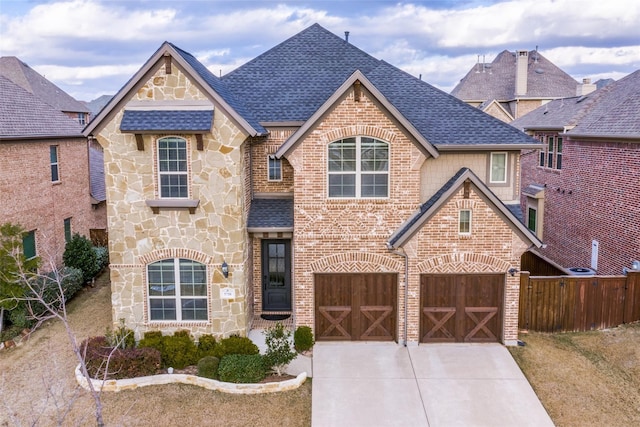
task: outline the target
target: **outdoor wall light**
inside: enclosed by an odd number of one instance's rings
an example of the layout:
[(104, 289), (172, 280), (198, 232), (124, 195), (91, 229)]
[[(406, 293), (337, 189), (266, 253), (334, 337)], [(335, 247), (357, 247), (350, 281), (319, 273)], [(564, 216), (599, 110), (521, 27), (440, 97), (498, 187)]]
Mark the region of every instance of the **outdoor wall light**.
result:
[(227, 263), (223, 259), (223, 262), (221, 266), (222, 273), (226, 279), (227, 277), (228, 279), (229, 272), (229, 268)]
[(513, 267), (509, 269), (508, 272), (512, 277), (515, 276), (515, 275), (518, 271), (518, 269)]

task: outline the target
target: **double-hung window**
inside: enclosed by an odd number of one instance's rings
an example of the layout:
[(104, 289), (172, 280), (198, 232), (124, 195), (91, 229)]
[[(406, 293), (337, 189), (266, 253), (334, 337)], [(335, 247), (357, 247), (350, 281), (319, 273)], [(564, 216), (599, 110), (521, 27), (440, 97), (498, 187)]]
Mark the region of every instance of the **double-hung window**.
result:
[(268, 181), (282, 181), (282, 176), (281, 159), (277, 159), (274, 155), (268, 155)]
[(149, 301), (149, 317), (151, 321), (206, 321), (208, 317), (207, 298), (207, 271), (205, 265), (189, 259), (176, 258), (163, 260), (152, 263), (147, 266), (147, 274)]
[(58, 146), (53, 144), (50, 148), (50, 158), (51, 180), (53, 182), (59, 182), (59, 169), (58, 150)]
[(507, 152), (496, 152), (491, 154), (490, 163), (490, 183), (507, 183)]
[(471, 235), (471, 210), (467, 209), (463, 209), (459, 211), (459, 231), (458, 229), (460, 235)]
[(187, 144), (185, 139), (177, 137), (166, 137), (158, 140), (158, 167), (160, 198), (188, 198)]
[(389, 196), (389, 144), (373, 138), (360, 136), (339, 140), (328, 145), (328, 197), (333, 198), (385, 198)]

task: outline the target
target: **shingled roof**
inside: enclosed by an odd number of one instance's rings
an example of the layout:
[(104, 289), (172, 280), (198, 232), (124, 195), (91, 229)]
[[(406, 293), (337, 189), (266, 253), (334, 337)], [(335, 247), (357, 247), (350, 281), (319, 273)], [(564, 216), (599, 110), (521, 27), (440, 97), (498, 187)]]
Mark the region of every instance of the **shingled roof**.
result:
[[(482, 101), (492, 99), (503, 101), (511, 100), (516, 98), (516, 53), (504, 49), (491, 63), (477, 63), (450, 93), (458, 99), (469, 101)], [(578, 84), (576, 80), (556, 66), (537, 51), (533, 50), (528, 53), (527, 84), (527, 90), (525, 94), (517, 97), (542, 98), (553, 98), (569, 97), (575, 95)]]
[(596, 137), (601, 136), (632, 138), (640, 138), (640, 73), (640, 69), (625, 77), (587, 95), (556, 100), (552, 101), (520, 118), (510, 124), (521, 130), (557, 130), (562, 131), (566, 128), (571, 128), (566, 133), (572, 136), (577, 135), (588, 137)]
[(0, 75), (0, 139), (58, 138), (67, 137), (82, 137), (82, 128), (77, 121), (70, 118), (57, 109), (44, 102), (38, 97), (15, 84), (7, 78)]
[(69, 95), (64, 91), (48, 80), (19, 59), (13, 56), (0, 58), (0, 74), (25, 90), (33, 94), (41, 100), (57, 110), (64, 112), (75, 112), (90, 113), (89, 108)]

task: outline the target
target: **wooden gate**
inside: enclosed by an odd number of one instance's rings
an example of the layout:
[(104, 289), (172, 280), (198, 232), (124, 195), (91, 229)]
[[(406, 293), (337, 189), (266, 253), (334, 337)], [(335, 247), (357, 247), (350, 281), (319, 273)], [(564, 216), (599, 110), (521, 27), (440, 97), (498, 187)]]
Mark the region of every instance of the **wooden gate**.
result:
[(505, 274), (471, 274), (467, 275), (441, 274), (439, 275), (421, 275), (421, 309), (420, 332), (421, 342), (500, 342), (502, 331), (503, 291), (505, 283)]
[(323, 340), (396, 341), (397, 273), (364, 273), (360, 274), (344, 273), (315, 274), (315, 308), (316, 338), (319, 342)]

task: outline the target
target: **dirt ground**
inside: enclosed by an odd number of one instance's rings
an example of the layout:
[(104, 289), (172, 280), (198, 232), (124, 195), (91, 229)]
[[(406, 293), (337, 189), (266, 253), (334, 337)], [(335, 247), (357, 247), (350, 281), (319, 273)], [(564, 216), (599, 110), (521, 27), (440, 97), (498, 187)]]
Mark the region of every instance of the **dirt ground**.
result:
[(557, 426), (615, 426), (619, 427), (640, 425), (640, 322), (602, 331), (555, 334), (530, 333), (521, 335), (520, 339), (527, 344), (523, 347), (515, 347), (509, 349)]
[[(102, 393), (104, 423), (109, 426), (166, 426), (189, 425), (228, 426), (309, 426), (311, 422), (311, 381), (307, 380), (305, 384), (297, 390), (281, 393), (245, 396), (225, 394), (187, 385), (164, 385), (117, 393)], [(73, 371), (78, 362), (71, 350), (68, 338), (61, 322), (50, 322), (34, 332), (29, 339), (20, 346), (0, 351), (0, 426), (12, 426), (95, 425), (93, 401), (88, 393), (77, 385)], [(78, 341), (90, 336), (102, 335), (111, 324), (110, 284), (107, 270), (98, 280), (95, 287), (83, 290), (69, 305), (69, 319)]]

